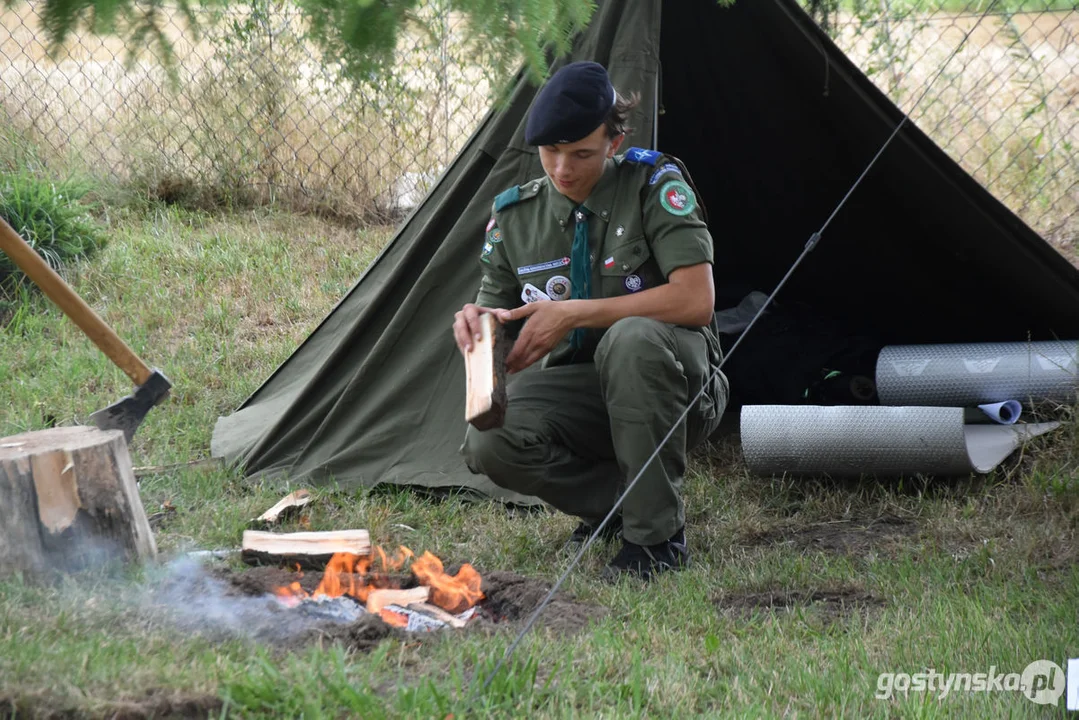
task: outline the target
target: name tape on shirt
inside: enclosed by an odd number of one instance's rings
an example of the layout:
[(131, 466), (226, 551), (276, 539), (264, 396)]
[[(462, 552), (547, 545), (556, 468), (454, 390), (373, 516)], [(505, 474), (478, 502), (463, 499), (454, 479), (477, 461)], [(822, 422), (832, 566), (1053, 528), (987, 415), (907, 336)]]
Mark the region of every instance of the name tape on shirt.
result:
[(517, 268), (517, 275), (524, 275), (556, 269), (570, 265), (570, 257), (563, 257), (558, 259), (552, 260), (537, 264), (522, 266)]
[(649, 181), (649, 185), (653, 185), (657, 183), (661, 177), (667, 173), (675, 173), (681, 176), (681, 169), (678, 165), (671, 163), (666, 163), (657, 169), (652, 175)]

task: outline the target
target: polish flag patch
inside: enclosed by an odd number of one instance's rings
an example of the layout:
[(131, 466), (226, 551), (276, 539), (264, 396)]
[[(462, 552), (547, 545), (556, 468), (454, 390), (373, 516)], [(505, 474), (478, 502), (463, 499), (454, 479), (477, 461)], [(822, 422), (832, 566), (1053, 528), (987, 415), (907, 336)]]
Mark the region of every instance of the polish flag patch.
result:
[(496, 223), (496, 219), (495, 217), (491, 217), (486, 227), (486, 232), (488, 232), (494, 227)]
[(604, 267), (607, 268), (613, 267), (615, 263), (613, 256), (607, 258), (604, 262)]

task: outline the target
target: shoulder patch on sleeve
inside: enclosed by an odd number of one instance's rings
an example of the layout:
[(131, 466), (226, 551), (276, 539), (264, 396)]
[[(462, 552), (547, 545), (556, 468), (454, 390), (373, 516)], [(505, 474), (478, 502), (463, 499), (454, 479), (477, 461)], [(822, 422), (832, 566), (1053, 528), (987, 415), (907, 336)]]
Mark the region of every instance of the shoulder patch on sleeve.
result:
[(673, 173), (681, 177), (682, 173), (681, 169), (676, 163), (667, 162), (660, 166), (654, 171), (649, 180), (649, 185), (655, 185), (662, 177), (668, 173)]
[(666, 182), (660, 189), (660, 203), (664, 209), (672, 215), (683, 216), (690, 214), (696, 207), (696, 199), (693, 190), (682, 179), (672, 180)]
[(498, 213), (504, 209), (526, 200), (533, 198), (537, 196), (545, 179), (537, 179), (524, 184), (513, 187), (497, 195), (494, 200), (493, 207), (493, 212)]
[(634, 147), (627, 150), (625, 157), (625, 161), (653, 166), (656, 162), (663, 154), (657, 151)]
[(505, 208), (517, 203), (520, 199), (520, 186), (515, 186), (496, 196), (494, 203), (494, 211), (498, 212)]

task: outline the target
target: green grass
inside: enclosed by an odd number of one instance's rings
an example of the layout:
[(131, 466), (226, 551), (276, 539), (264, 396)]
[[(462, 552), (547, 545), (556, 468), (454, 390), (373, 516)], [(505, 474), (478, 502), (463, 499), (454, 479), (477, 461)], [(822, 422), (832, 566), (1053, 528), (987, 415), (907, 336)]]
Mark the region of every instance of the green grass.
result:
[[(76, 179), (53, 181), (44, 179), (29, 171), (22, 170), (9, 173), (0, 172), (0, 216), (34, 249), (56, 270), (61, 270), (67, 263), (87, 257), (100, 247), (104, 241), (99, 224), (91, 217), (88, 206), (80, 203), (92, 190), (89, 182)], [(0, 299), (17, 295), (17, 291), (29, 282), (18, 267), (5, 255), (0, 252)]]
[[(101, 717), (130, 712), (248, 717), (668, 717), (701, 716), (1040, 717), (1062, 715), (1011, 693), (955, 693), (941, 701), (915, 692), (886, 701), (874, 699), (880, 672), (1021, 672), (1030, 661), (1046, 658), (1059, 663), (1078, 652), (1079, 552), (1077, 545), (1079, 431), (1071, 424), (997, 476), (956, 482), (853, 483), (795, 482), (750, 477), (729, 443), (697, 454), (686, 493), (693, 568), (655, 583), (607, 585), (595, 578), (613, 548), (594, 548), (566, 585), (578, 600), (608, 607), (609, 613), (584, 632), (569, 636), (540, 628), (525, 641), (506, 670), (468, 705), (473, 675), (488, 673), (513, 638), (510, 630), (459, 632), (412, 642), (387, 641), (363, 654), (326, 642), (291, 651), (173, 625), (149, 600), (161, 589), (168, 565), (112, 575), (77, 576), (49, 586), (0, 581), (0, 714), (17, 707), (19, 718), (58, 712)], [(147, 361), (164, 369), (176, 385), (170, 401), (152, 411), (131, 446), (135, 465), (162, 465), (206, 457), (213, 421), (242, 401), (311, 330), (374, 257), (388, 233), (348, 230), (322, 221), (270, 212), (215, 216), (154, 207), (110, 214), (106, 249), (78, 269), (75, 287)], [(310, 529), (368, 527), (377, 543), (430, 550), (449, 560), (553, 580), (567, 561), (554, 552), (574, 524), (571, 518), (541, 513), (513, 514), (496, 503), (427, 498), (402, 489), (346, 493), (319, 487), (310, 514)], [(0, 437), (45, 425), (84, 422), (90, 413), (130, 391), (129, 381), (44, 299), (31, 298), (29, 311), (0, 331)], [(155, 534), (164, 562), (191, 548), (235, 548), (248, 520), (279, 499), (275, 490), (221, 469), (178, 469), (144, 477), (140, 495), (149, 514), (168, 503), (177, 508)], [(873, 598), (868, 607), (838, 608), (821, 602), (748, 610), (735, 601), (755, 593), (839, 589)], [(896, 518), (905, 532), (891, 538), (857, 530), (879, 517)], [(812, 539), (843, 530), (858, 539), (846, 552)]]

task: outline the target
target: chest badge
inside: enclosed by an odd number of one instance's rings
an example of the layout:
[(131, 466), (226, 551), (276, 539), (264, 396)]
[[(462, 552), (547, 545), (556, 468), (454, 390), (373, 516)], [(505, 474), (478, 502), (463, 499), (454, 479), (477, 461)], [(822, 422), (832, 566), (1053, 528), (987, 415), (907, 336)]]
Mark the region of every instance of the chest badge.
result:
[(526, 283), (521, 294), (521, 299), (526, 303), (531, 303), (546, 300), (550, 300), (549, 296), (530, 283)]
[(634, 293), (642, 289), (643, 285), (642, 279), (637, 274), (632, 274), (625, 277), (624, 284), (627, 291), (631, 293)]
[(625, 230), (624, 226), (620, 225), (616, 228), (616, 229), (615, 233), (617, 237), (621, 237), (625, 234)]
[(561, 275), (555, 275), (548, 280), (545, 287), (546, 293), (552, 300), (565, 300), (570, 297), (571, 289), (571, 284), (569, 278)]

